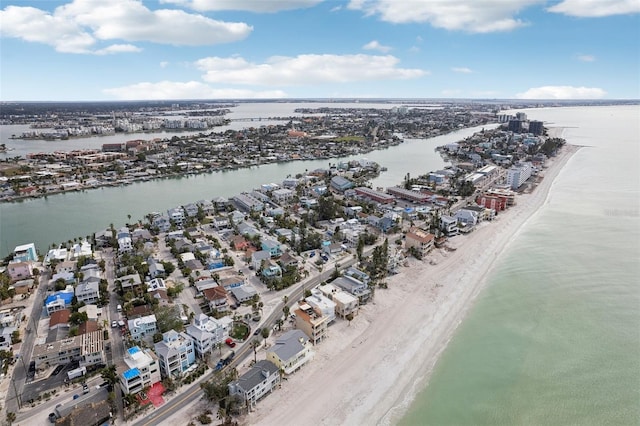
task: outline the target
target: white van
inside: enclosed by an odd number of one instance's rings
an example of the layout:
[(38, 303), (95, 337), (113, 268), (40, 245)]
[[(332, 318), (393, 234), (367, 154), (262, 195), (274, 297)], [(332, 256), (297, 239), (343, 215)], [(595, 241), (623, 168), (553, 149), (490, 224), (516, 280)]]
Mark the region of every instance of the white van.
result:
[(120, 312), (118, 313), (122, 312), (122, 307), (119, 303), (117, 306), (117, 312)]

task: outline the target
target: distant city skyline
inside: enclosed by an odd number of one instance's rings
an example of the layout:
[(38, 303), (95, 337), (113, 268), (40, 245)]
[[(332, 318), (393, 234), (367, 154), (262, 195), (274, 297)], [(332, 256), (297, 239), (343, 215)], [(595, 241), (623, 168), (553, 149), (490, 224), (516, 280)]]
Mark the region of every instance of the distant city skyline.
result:
[(5, 0), (0, 15), (0, 101), (87, 101), (211, 99), (346, 98), (579, 99), (640, 99), (640, 2), (636, 0), (422, 0), (274, 0), (75, 0), (71, 1)]

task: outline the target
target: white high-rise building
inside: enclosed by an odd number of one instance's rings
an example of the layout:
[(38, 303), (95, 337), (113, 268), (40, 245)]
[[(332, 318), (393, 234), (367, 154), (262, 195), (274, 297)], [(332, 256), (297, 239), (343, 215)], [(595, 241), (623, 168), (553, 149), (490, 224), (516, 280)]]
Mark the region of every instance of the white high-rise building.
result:
[(521, 163), (510, 168), (507, 173), (507, 184), (513, 189), (518, 189), (532, 174), (533, 169), (531, 163)]

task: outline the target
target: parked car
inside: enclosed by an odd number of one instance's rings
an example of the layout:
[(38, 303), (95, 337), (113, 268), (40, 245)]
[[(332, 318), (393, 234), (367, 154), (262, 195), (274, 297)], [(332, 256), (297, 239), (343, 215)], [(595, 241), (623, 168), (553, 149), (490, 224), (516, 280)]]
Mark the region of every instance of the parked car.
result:
[(225, 344), (232, 348), (236, 346), (236, 343), (231, 338), (227, 338), (225, 341)]
[(260, 334), (261, 332), (261, 328), (257, 328), (254, 332), (253, 334), (256, 336)]
[(116, 320), (113, 320), (111, 324), (112, 329), (113, 328), (115, 328), (119, 325), (118, 324)]

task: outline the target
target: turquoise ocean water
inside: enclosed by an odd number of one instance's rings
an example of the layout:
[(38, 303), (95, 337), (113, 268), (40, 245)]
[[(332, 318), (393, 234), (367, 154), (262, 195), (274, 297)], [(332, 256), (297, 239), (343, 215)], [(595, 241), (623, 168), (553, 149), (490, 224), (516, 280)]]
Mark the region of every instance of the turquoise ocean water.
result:
[(546, 203), (526, 224), (499, 260), (484, 289), (438, 362), (430, 379), (399, 423), (405, 425), (640, 425), (640, 108), (636, 106), (540, 109), (527, 111), (529, 118), (546, 121), (548, 126), (565, 126), (564, 137), (570, 143), (586, 146), (573, 156), (555, 181)]

